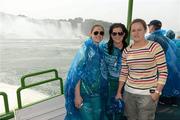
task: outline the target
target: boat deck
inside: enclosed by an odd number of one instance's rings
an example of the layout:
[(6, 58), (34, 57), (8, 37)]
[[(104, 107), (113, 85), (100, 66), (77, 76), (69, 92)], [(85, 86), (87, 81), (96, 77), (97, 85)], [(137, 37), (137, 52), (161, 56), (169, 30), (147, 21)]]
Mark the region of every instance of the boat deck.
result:
[(177, 104), (175, 105), (166, 105), (158, 104), (156, 116), (156, 119), (154, 120), (180, 120), (180, 96), (177, 100)]

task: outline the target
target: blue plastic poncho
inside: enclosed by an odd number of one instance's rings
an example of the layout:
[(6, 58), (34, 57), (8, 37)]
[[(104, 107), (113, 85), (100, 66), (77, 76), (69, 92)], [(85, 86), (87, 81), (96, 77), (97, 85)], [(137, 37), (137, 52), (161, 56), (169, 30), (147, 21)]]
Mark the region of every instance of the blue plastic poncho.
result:
[(77, 53), (72, 63), (69, 71), (67, 77), (65, 85), (65, 105), (67, 112), (65, 120), (81, 120), (79, 112), (79, 111), (76, 107), (75, 109), (74, 100), (75, 87), (79, 80), (80, 80), (81, 90), (80, 92), (83, 99), (87, 97), (96, 96), (100, 95), (100, 83), (101, 77), (100, 68), (101, 52), (99, 48), (99, 45), (93, 43), (93, 39), (89, 38), (84, 43)]
[[(101, 70), (103, 79), (102, 86), (103, 84), (103, 88), (101, 89), (105, 89), (102, 91), (107, 91), (103, 93), (104, 101), (103, 100), (104, 108), (104, 114), (106, 114), (109, 119), (120, 119), (121, 116), (123, 112), (124, 106), (119, 104), (118, 100), (115, 100), (115, 98), (117, 91), (119, 83), (119, 77), (121, 69), (121, 62), (122, 54), (121, 49), (117, 48), (114, 45), (113, 48), (112, 54), (109, 54), (108, 49), (108, 43), (106, 42), (102, 42), (100, 45), (101, 50), (102, 48), (103, 54), (103, 59), (101, 62)], [(120, 99), (119, 101), (121, 101)]]
[(173, 42), (169, 42), (172, 41), (168, 38), (164, 36), (164, 30), (157, 30), (147, 37), (147, 39), (153, 41), (157, 42), (161, 45), (165, 52), (166, 59), (168, 71), (168, 77), (165, 85), (163, 91), (162, 95), (165, 96), (169, 97), (174, 96), (180, 96), (180, 66), (177, 57), (177, 49)]
[(179, 60), (177, 60), (180, 65), (180, 39), (173, 39), (173, 40), (175, 43), (177, 48), (176, 51), (177, 59)]
[(158, 42), (166, 53), (167, 50), (168, 48), (168, 38), (164, 36), (164, 35), (166, 31), (164, 30), (158, 29), (160, 30), (157, 30), (152, 33), (148, 36), (147, 37), (146, 39), (151, 41)]
[(180, 39), (173, 39), (173, 40), (178, 48), (180, 48)]
[[(112, 93), (115, 95), (117, 91), (114, 89), (117, 89), (118, 85), (119, 78), (121, 67), (121, 63), (122, 53), (120, 49), (115, 47), (114, 45), (113, 47), (113, 51), (111, 55), (108, 52), (108, 44), (104, 42), (103, 41), (100, 45), (101, 50), (102, 48), (103, 54), (103, 61), (102, 59), (101, 64), (102, 62), (101, 67), (102, 74), (104, 81), (108, 82), (105, 84), (109, 84), (110, 86), (110, 82), (116, 82), (115, 84), (111, 83), (114, 85), (116, 86), (111, 86), (114, 90), (115, 93)], [(107, 87), (109, 87), (108, 85)]]

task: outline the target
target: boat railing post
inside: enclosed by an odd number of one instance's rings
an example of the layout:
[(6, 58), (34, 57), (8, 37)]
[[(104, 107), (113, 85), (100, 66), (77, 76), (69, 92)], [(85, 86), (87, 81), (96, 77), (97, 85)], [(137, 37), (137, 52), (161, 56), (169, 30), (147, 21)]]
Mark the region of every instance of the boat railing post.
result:
[(129, 32), (128, 33), (127, 43), (129, 46), (130, 40), (130, 24), (132, 19), (133, 7), (133, 0), (129, 0), (128, 3), (128, 9), (127, 22), (127, 28)]
[(14, 113), (12, 112), (10, 112), (9, 108), (8, 97), (6, 93), (4, 92), (0, 92), (0, 95), (3, 96), (4, 102), (5, 114), (0, 115), (0, 120), (7, 120), (14, 117)]

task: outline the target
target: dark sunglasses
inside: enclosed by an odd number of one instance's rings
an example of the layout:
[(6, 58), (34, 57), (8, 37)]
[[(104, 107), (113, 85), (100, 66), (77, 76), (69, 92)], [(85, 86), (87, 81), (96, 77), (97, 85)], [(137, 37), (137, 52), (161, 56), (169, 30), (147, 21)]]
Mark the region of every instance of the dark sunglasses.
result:
[(112, 32), (112, 34), (111, 32), (112, 36), (116, 36), (117, 35), (121, 36), (125, 33), (121, 32)]
[(92, 34), (97, 35), (99, 34), (103, 36), (104, 34), (104, 32), (103, 31), (97, 32), (99, 31), (96, 31)]

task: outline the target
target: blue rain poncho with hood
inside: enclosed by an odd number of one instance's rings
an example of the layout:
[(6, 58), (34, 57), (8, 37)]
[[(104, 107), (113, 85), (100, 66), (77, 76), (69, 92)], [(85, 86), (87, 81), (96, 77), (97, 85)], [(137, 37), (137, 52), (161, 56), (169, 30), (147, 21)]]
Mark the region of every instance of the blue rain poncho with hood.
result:
[[(180, 64), (180, 39), (175, 38), (175, 33), (172, 30), (167, 31), (166, 36), (171, 39), (174, 42), (175, 46), (173, 46), (176, 51), (175, 52), (178, 60), (177, 60), (179, 64)], [(180, 66), (180, 65), (179, 66)]]
[(161, 45), (165, 53), (166, 60), (168, 71), (168, 77), (165, 85), (163, 89), (162, 95), (165, 96), (169, 97), (174, 96), (180, 96), (180, 66), (178, 62), (177, 56), (175, 52), (176, 50), (177, 49), (172, 47), (172, 46), (176, 47), (171, 43), (173, 42), (170, 42), (170, 39), (163, 35), (165, 35), (165, 30), (158, 29), (160, 30), (157, 30), (152, 33), (148, 36), (147, 35), (147, 40), (149, 40), (157, 42)]
[(90, 97), (96, 96), (100, 96), (100, 87), (101, 77), (100, 68), (101, 52), (99, 48), (99, 44), (95, 44), (91, 38), (90, 38), (86, 40), (82, 46), (78, 51), (71, 65), (66, 79), (65, 88), (65, 105), (67, 113), (65, 119), (66, 120), (82, 120), (80, 116), (79, 109), (76, 108), (74, 102), (75, 92), (75, 88), (79, 80), (80, 80), (80, 89), (81, 97), (84, 99)]
[(166, 31), (161, 29), (160, 29), (158, 30), (157, 30), (153, 32), (148, 36), (147, 37), (146, 39), (152, 41), (159, 43), (165, 52), (165, 54), (168, 48), (168, 38), (164, 36), (164, 35)]
[[(122, 53), (120, 49), (115, 47), (114, 45), (113, 47), (113, 51), (111, 55), (108, 52), (108, 46), (107, 42), (101, 42), (100, 45), (101, 51), (103, 51), (103, 60), (101, 62), (101, 67), (102, 77), (104, 82), (102, 82), (107, 84), (105, 86), (104, 84), (104, 89), (109, 90), (108, 92), (107, 90), (107, 93), (112, 95), (115, 96), (117, 91), (116, 91), (118, 88), (119, 77), (121, 68), (121, 63)], [(104, 94), (106, 94), (105, 92)]]
[(102, 83), (103, 87), (102, 89), (105, 89), (102, 91), (106, 91), (102, 94), (102, 97), (104, 97), (103, 101), (104, 107), (105, 105), (104, 111), (108, 118), (111, 119), (116, 118), (120, 119), (120, 118), (123, 114), (124, 104), (122, 100), (116, 100), (115, 97), (118, 89), (119, 83), (119, 79), (121, 68), (121, 63), (122, 53), (121, 49), (118, 48), (113, 45), (113, 49), (112, 54), (109, 54), (108, 49), (108, 43), (106, 42), (101, 42), (100, 45), (100, 47), (103, 52), (103, 58), (101, 62), (101, 69), (103, 81)]

